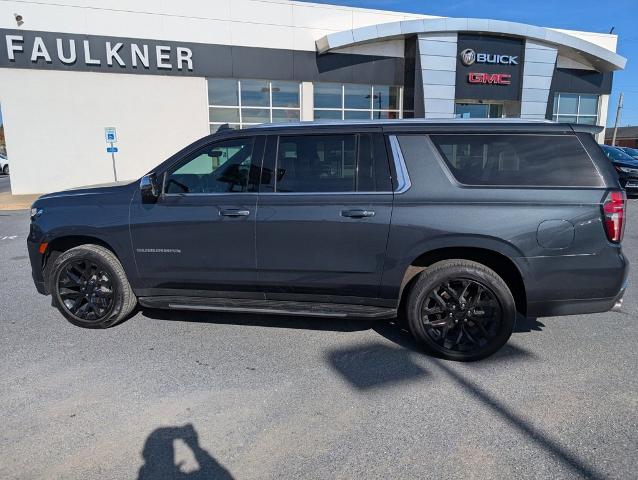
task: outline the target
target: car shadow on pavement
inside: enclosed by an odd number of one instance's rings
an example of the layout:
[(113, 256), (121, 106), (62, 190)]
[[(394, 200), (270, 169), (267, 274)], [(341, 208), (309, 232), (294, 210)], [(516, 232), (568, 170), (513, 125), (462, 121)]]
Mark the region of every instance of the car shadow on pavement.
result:
[(512, 358), (528, 360), (536, 358), (533, 354), (512, 344), (508, 344), (492, 356), (477, 362), (460, 364), (430, 356), (425, 362), (421, 361), (417, 364), (409, 355), (416, 353), (422, 354), (423, 350), (406, 330), (391, 321), (375, 325), (374, 330), (386, 339), (401, 347), (402, 353), (397, 349), (377, 342), (329, 351), (326, 355), (326, 359), (337, 372), (358, 390), (365, 394), (370, 388), (390, 386), (401, 381), (418, 381), (427, 374), (424, 364), (428, 367), (428, 371), (439, 370), (460, 387), (470, 396), (493, 412), (506, 424), (523, 435), (552, 458), (556, 459), (576, 476), (584, 478), (605, 478), (604, 474), (578, 456), (520, 414), (512, 407), (498, 398), (479, 383), (471, 379), (472, 374), (484, 368), (488, 371), (493, 368), (495, 363), (507, 360), (507, 368), (512, 368), (511, 362)]
[(323, 331), (351, 332), (369, 330), (378, 321), (361, 319), (326, 318), (282, 315), (271, 315), (236, 313), (187, 311), (152, 309), (141, 309), (142, 316), (152, 319), (188, 322), (195, 322), (228, 325), (240, 325), (279, 328), (301, 329)]
[[(161, 480), (165, 479), (188, 480), (206, 479), (227, 480), (232, 480), (233, 478), (229, 471), (200, 446), (197, 433), (192, 424), (187, 424), (183, 426), (163, 427), (154, 430), (147, 438), (142, 453), (144, 463), (138, 473), (138, 480)], [(181, 440), (191, 451), (198, 466), (194, 469), (186, 469), (183, 462), (176, 463), (175, 440)]]

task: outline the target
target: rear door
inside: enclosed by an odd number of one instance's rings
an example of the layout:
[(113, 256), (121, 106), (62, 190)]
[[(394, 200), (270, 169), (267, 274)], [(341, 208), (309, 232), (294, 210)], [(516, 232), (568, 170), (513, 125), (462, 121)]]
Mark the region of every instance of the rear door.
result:
[(384, 264), (393, 200), (389, 164), (381, 131), (347, 132), (342, 131), (331, 133), (301, 134), (269, 136), (262, 173), (257, 218), (257, 262), (260, 284), (266, 289), (268, 298), (289, 298), (291, 294), (318, 294), (342, 296), (374, 297), (378, 295)]

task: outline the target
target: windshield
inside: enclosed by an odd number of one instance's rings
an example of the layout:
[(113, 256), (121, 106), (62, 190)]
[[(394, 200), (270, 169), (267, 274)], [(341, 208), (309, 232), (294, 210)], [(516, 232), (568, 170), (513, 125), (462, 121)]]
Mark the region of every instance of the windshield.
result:
[(612, 160), (620, 161), (624, 161), (635, 162), (636, 160), (622, 150), (618, 149), (619, 148), (603, 145), (601, 147), (606, 156)]
[(626, 152), (628, 154), (633, 157), (638, 157), (638, 149), (629, 147), (623, 147), (622, 150)]

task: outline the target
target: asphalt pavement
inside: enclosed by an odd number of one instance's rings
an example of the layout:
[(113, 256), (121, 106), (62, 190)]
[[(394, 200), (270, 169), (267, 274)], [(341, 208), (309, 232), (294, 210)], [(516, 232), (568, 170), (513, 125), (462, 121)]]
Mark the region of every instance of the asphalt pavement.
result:
[[(246, 479), (295, 478), (427, 478), (436, 479), (471, 478), (508, 479), (637, 478), (638, 426), (638, 303), (636, 269), (621, 313), (520, 320), (510, 343), (496, 355), (479, 363), (461, 364), (432, 358), (420, 352), (407, 335), (390, 322), (152, 311), (140, 312), (122, 325), (103, 331), (84, 330), (67, 323), (33, 287), (25, 244), (28, 227), (28, 212), (0, 212), (0, 468), (0, 478), (95, 479), (227, 478)], [(631, 260), (638, 256), (638, 201), (631, 201), (624, 249)]]

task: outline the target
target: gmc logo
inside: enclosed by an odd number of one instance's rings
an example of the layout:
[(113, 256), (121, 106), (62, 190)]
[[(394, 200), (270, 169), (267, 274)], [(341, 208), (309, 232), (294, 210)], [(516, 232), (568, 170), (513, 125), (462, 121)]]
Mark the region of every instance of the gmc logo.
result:
[(494, 74), (484, 73), (479, 73), (473, 72), (468, 74), (468, 79), (469, 83), (476, 84), (486, 84), (507, 85), (511, 85), (511, 75), (507, 74), (498, 73)]

